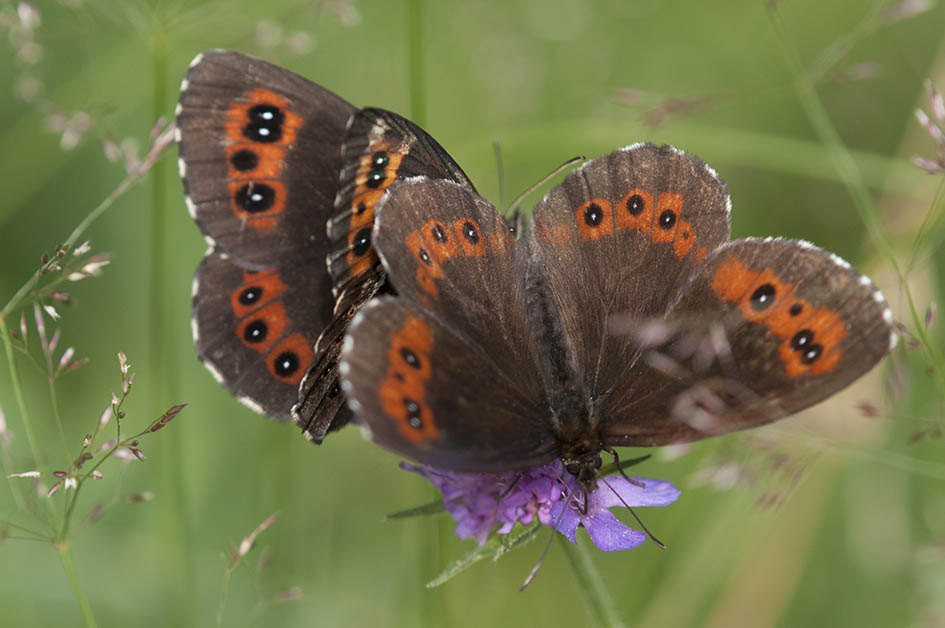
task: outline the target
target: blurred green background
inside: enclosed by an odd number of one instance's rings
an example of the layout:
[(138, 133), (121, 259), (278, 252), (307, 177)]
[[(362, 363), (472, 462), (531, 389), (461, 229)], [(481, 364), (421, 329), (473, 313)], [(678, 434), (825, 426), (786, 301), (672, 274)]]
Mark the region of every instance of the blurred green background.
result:
[[(570, 156), (596, 156), (639, 140), (671, 143), (705, 159), (727, 180), (734, 204), (733, 234), (803, 237), (840, 254), (877, 279), (902, 321), (913, 329), (903, 294), (910, 287), (920, 317), (942, 286), (941, 222), (930, 217), (921, 247), (914, 244), (942, 181), (907, 163), (912, 154), (935, 155), (936, 146), (915, 123), (913, 109), (926, 106), (925, 79), (945, 88), (945, 9), (930, 2), (792, 1), (685, 2), (681, 0), (285, 1), (40, 0), (37, 21), (16, 2), (0, 2), (4, 43), (0, 53), (0, 302), (5, 303), (55, 245), (123, 179), (123, 165), (106, 160), (102, 142), (133, 138), (143, 148), (157, 115), (172, 115), (180, 80), (194, 54), (212, 47), (234, 48), (287, 66), (358, 104), (388, 107), (417, 120), (451, 152), (487, 199), (499, 202), (493, 139), (502, 142), (506, 202)], [(174, 155), (170, 155), (87, 232), (94, 249), (114, 254), (102, 277), (72, 284), (73, 307), (60, 306), (63, 341), (91, 362), (56, 383), (66, 433), (73, 453), (119, 386), (116, 352), (126, 351), (138, 378), (126, 407), (129, 430), (144, 426), (174, 402), (190, 404), (170, 427), (142, 441), (146, 461), (104, 465), (105, 479), (85, 486), (75, 516), (71, 558), (99, 625), (206, 626), (215, 623), (226, 561), (222, 555), (275, 511), (281, 515), (231, 578), (222, 625), (335, 626), (597, 625), (566, 555), (555, 543), (537, 579), (524, 594), (517, 589), (537, 559), (546, 536), (495, 564), (482, 562), (436, 590), (423, 585), (474, 545), (454, 538), (448, 516), (390, 522), (383, 515), (431, 500), (434, 492), (420, 477), (398, 470), (397, 459), (347, 429), (312, 447), (290, 426), (263, 421), (229, 397), (195, 360), (189, 328), (190, 279), (206, 245), (185, 211)], [(900, 346), (894, 357), (844, 394), (770, 428), (655, 454), (637, 473), (672, 481), (684, 491), (677, 505), (639, 513), (667, 546), (604, 555), (579, 536), (625, 624), (646, 626), (945, 626), (945, 467), (943, 463), (941, 371), (929, 371), (923, 351)], [(54, 546), (11, 539), (0, 541), (0, 626), (82, 625), (82, 616)], [(19, 354), (16, 361), (37, 440), (52, 470), (68, 466), (52, 416), (46, 377)], [(7, 367), (0, 368), (0, 404), (14, 441), (6, 448), (4, 474), (35, 469)], [(864, 225), (861, 211), (880, 221), (902, 265), (919, 251), (908, 277), (899, 277)], [(848, 149), (873, 202), (857, 204), (836, 164)], [(85, 523), (93, 504), (146, 491), (155, 497), (146, 503), (114, 505), (94, 524)], [(17, 511), (8, 482), (0, 492), (0, 521), (32, 526), (32, 515)], [(831, 145), (811, 119), (811, 106), (826, 113), (840, 140)], [(865, 399), (878, 406), (880, 417), (868, 417), (857, 407)], [(803, 77), (789, 67), (795, 53), (806, 71)], [(802, 106), (805, 79), (817, 86)], [(932, 327), (931, 346), (941, 347), (939, 327)], [(296, 586), (301, 599), (277, 601)]]

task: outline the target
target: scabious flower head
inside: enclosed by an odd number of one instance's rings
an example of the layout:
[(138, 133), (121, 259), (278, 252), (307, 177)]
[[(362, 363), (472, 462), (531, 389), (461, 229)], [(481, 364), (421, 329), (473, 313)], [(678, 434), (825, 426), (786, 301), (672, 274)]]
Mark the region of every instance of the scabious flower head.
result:
[(670, 483), (644, 478), (633, 478), (637, 485), (619, 476), (600, 478), (596, 489), (587, 496), (587, 507), (584, 513), (584, 497), (574, 477), (565, 472), (560, 459), (536, 468), (520, 473), (479, 474), (461, 473), (403, 463), (401, 468), (420, 473), (442, 491), (445, 508), (457, 523), (455, 533), (461, 538), (475, 538), (482, 546), (493, 531), (502, 534), (510, 533), (517, 522), (528, 526), (537, 518), (541, 524), (554, 527), (570, 541), (575, 543), (577, 527), (584, 526), (595, 546), (604, 551), (616, 551), (635, 547), (645, 542), (646, 534), (628, 527), (608, 510), (613, 507), (664, 506), (675, 502), (681, 492)]

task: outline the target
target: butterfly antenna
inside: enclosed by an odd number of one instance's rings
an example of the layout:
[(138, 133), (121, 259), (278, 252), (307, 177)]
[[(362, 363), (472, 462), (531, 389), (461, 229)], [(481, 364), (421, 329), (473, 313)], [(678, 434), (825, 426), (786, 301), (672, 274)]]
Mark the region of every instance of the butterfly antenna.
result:
[(498, 207), (503, 207), (504, 203), (504, 170), (500, 143), (497, 139), (493, 141), (493, 146), (497, 170), (498, 188)]
[(612, 486), (607, 482), (606, 478), (599, 478), (614, 494), (619, 500), (628, 510), (647, 536), (662, 549), (666, 549), (666, 545), (653, 535), (635, 512)]
[(516, 476), (511, 484), (500, 493), (499, 499), (501, 499), (508, 495), (517, 484), (522, 477), (523, 477), (524, 473), (518, 472)]
[(526, 190), (515, 199), (506, 211), (506, 215), (512, 217), (513, 221), (517, 219), (518, 213), (518, 207), (524, 200), (527, 197), (537, 189), (562, 171), (586, 159), (582, 154), (566, 161)]
[[(618, 471), (623, 478), (631, 484), (641, 488), (645, 488), (644, 484), (628, 477), (621, 466), (617, 451), (612, 447), (605, 447), (604, 450), (614, 458), (614, 463)], [(648, 455), (644, 459), (649, 457)]]
[[(565, 504), (552, 527), (551, 534), (547, 542), (539, 559), (524, 581), (518, 592), (523, 592), (531, 583), (537, 575), (548, 553), (556, 531), (567, 508), (571, 498), (570, 490), (568, 493)], [(567, 489), (567, 483), (563, 484)]]

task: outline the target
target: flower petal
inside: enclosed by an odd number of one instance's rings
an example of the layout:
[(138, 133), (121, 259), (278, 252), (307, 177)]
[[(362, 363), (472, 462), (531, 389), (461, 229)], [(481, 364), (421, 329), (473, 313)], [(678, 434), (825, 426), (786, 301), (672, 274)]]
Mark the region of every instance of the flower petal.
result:
[(595, 511), (602, 508), (624, 506), (620, 498), (630, 507), (641, 506), (665, 506), (675, 502), (680, 495), (680, 491), (669, 482), (645, 478), (633, 478), (634, 481), (644, 485), (642, 487), (631, 483), (622, 477), (608, 477), (598, 479), (598, 488), (591, 496), (590, 510)]
[(550, 510), (554, 521), (557, 521), (556, 529), (569, 540), (573, 543), (576, 543), (576, 531), (581, 522), (574, 510), (569, 506), (562, 515), (562, 509), (565, 509), (566, 499), (555, 503)]
[(587, 518), (582, 522), (591, 539), (600, 550), (610, 552), (631, 549), (644, 543), (647, 535), (629, 527), (618, 519), (609, 510), (605, 510)]

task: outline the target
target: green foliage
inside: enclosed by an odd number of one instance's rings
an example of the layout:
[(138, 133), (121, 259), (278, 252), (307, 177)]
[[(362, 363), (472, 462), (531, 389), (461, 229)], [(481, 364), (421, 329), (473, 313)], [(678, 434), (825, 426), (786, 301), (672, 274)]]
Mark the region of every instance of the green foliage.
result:
[[(945, 391), (942, 326), (926, 314), (940, 297), (945, 269), (942, 175), (928, 175), (909, 162), (915, 154), (933, 159), (939, 149), (913, 117), (917, 106), (929, 110), (925, 81), (945, 88), (945, 7), (903, 16), (917, 2), (695, 2), (583, 0), (349, 2), (150, 0), (78, 0), (38, 3), (38, 22), (23, 3), (1, 2), (0, 168), (4, 179), (0, 218), (0, 317), (7, 359), (0, 371), (0, 472), (91, 473), (94, 464), (76, 455), (115, 387), (114, 356), (121, 350), (136, 359), (135, 394), (121, 404), (137, 431), (166, 408), (187, 402), (186, 416), (147, 440), (147, 460), (103, 470), (105, 478), (52, 496), (23, 494), (34, 480), (11, 477), (0, 492), (0, 607), (5, 625), (195, 626), (220, 625), (585, 625), (598, 623), (654, 626), (935, 625), (945, 617), (943, 402)], [(620, 452), (623, 458), (655, 453), (633, 472), (672, 481), (684, 491), (677, 505), (640, 515), (666, 546), (609, 554), (555, 544), (526, 593), (516, 592), (540, 556), (542, 543), (527, 544), (497, 563), (482, 560), (439, 588), (423, 587), (464, 555), (468, 564), (506, 549), (457, 541), (448, 516), (385, 521), (382, 515), (431, 501), (428, 486), (349, 428), (312, 447), (291, 427), (261, 420), (228, 396), (195, 360), (189, 327), (190, 281), (205, 246), (186, 212), (171, 153), (154, 169), (146, 151), (159, 140), (149, 132), (159, 115), (172, 118), (178, 83), (193, 55), (213, 46), (234, 48), (280, 62), (360, 105), (378, 105), (415, 116), (449, 150), (488, 199), (499, 201), (492, 139), (501, 141), (505, 195), (512, 199), (569, 157), (599, 155), (639, 140), (671, 143), (705, 159), (727, 180), (733, 200), (734, 235), (799, 236), (838, 253), (877, 280), (909, 333), (890, 360), (850, 391), (771, 428), (662, 452)], [(64, 242), (74, 247), (86, 239), (112, 260), (98, 278), (55, 284), (59, 269), (42, 273)], [(55, 355), (36, 344), (33, 303), (56, 306), (62, 341)], [(12, 335), (25, 311), (33, 339), (28, 358)], [(89, 362), (56, 378), (64, 345)], [(36, 518), (60, 523), (35, 535), (51, 543), (26, 542)], [(522, 205), (533, 205), (551, 182)]]

